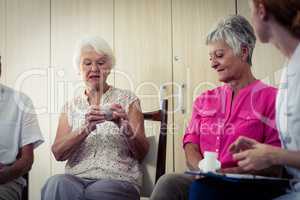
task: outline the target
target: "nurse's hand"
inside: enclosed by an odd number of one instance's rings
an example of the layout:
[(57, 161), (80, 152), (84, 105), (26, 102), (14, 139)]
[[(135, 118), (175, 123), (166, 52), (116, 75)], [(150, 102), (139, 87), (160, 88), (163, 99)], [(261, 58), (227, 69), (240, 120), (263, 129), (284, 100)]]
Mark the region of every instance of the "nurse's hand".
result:
[(251, 148), (248, 149), (238, 153), (233, 154), (233, 159), (238, 162), (237, 163), (239, 167), (246, 171), (252, 171), (252, 170), (256, 171), (265, 169), (270, 167), (276, 164), (276, 153), (279, 148), (271, 146), (272, 145), (263, 144), (256, 142), (256, 143), (251, 145)]

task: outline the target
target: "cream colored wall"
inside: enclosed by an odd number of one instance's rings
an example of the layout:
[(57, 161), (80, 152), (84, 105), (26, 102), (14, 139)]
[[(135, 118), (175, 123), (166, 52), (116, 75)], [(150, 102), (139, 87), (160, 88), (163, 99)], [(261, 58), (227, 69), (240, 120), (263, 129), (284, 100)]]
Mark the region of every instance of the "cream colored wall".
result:
[[(5, 10), (6, 4), (6, 0), (0, 0), (0, 54), (2, 58), (3, 67), (5, 64), (3, 58), (4, 56), (5, 58), (5, 36), (6, 38), (5, 32), (5, 28), (6, 14)], [(0, 78), (1, 83), (6, 81), (6, 68), (2, 67), (2, 74)]]
[[(171, 0), (154, 0), (150, 1), (146, 0), (115, 0), (115, 32), (114, 36), (115, 42), (115, 53), (117, 61), (115, 77), (115, 82), (117, 87), (129, 89), (137, 94), (140, 99), (143, 112), (151, 111), (160, 109), (160, 100), (165, 97), (169, 99), (169, 108), (172, 108), (171, 88), (172, 75), (171, 44)], [(167, 146), (167, 171), (173, 171), (172, 142), (172, 130), (168, 130)], [(154, 135), (158, 136), (159, 132), (159, 123), (145, 123), (146, 135)], [(172, 115), (169, 113), (169, 125), (172, 120)], [(165, 84), (166, 90), (160, 90)], [(164, 97), (159, 97), (161, 92)]]
[[(183, 133), (190, 116), (193, 99), (203, 91), (218, 84), (217, 78), (209, 66), (207, 48), (204, 43), (206, 34), (217, 20), (226, 15), (235, 13), (235, 0), (97, 0), (0, 0), (0, 52), (3, 57), (3, 76), (0, 81), (18, 89), (17, 84), (25, 75), (30, 77), (23, 81), (19, 89), (31, 96), (38, 111), (41, 112), (38, 116), (46, 143), (36, 151), (35, 163), (30, 175), (30, 200), (40, 199), (40, 189), (48, 177), (54, 174), (63, 172), (63, 163), (56, 162), (50, 152), (50, 148), (54, 139), (60, 110), (64, 102), (74, 95), (73, 89), (81, 85), (80, 78), (76, 73), (72, 65), (72, 57), (75, 41), (85, 35), (99, 35), (106, 39), (113, 48), (117, 59), (117, 64), (110, 77), (109, 82), (121, 88), (131, 89), (140, 97), (144, 111), (159, 109), (160, 92), (170, 100), (169, 109), (174, 108), (174, 112), (169, 114), (169, 122), (167, 160), (167, 172), (174, 171), (181, 172), (185, 170), (185, 160), (181, 144)], [(279, 77), (278, 69), (280, 69), (283, 59), (277, 51), (267, 46), (258, 45), (254, 58), (254, 70), (259, 78), (270, 77), (271, 83), (275, 85), (274, 76)], [(238, 12), (249, 17), (247, 1), (238, 0)], [(153, 127), (146, 125), (148, 135), (157, 133), (157, 126)], [(160, 89), (166, 84), (165, 90)]]
[(4, 26), (1, 26), (1, 31), (5, 39), (4, 44), (3, 55), (5, 74), (5, 83), (10, 86), (27, 94), (32, 98), (33, 102), (37, 109), (38, 114), (38, 118), (43, 135), (45, 139), (45, 143), (36, 150), (35, 155), (35, 161), (30, 174), (31, 182), (29, 190), (30, 192), (30, 199), (39, 199), (39, 190), (43, 184), (50, 175), (49, 145), (50, 125), (49, 123), (50, 117), (48, 110), (48, 101), (47, 72), (50, 65), (50, 12), (49, 8), (50, 4), (48, 0), (8, 0), (1, 1), (2, 5), (0, 10), (5, 10), (4, 15), (5, 22)]

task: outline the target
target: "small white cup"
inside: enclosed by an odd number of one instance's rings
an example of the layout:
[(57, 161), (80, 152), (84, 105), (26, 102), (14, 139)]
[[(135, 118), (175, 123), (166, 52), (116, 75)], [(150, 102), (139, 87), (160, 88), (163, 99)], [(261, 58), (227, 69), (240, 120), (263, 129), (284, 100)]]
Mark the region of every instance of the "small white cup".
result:
[(198, 166), (201, 171), (205, 173), (210, 172), (214, 172), (219, 169), (220, 169), (221, 165), (217, 158), (217, 154), (218, 153), (214, 152), (205, 151), (204, 154), (204, 158), (199, 162)]
[(113, 119), (113, 113), (111, 109), (111, 105), (110, 104), (107, 104), (100, 106), (100, 111), (102, 111), (105, 115), (105, 120), (109, 121)]

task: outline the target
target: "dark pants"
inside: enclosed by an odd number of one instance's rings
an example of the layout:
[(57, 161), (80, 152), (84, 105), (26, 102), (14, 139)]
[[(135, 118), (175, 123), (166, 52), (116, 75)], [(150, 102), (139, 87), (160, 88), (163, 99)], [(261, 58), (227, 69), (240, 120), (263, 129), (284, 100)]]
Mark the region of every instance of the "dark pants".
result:
[(190, 187), (189, 194), (189, 200), (220, 200), (224, 199), (237, 200), (270, 200), (284, 194), (288, 186), (288, 182), (273, 181), (259, 180), (242, 180), (222, 178), (207, 177), (194, 181)]

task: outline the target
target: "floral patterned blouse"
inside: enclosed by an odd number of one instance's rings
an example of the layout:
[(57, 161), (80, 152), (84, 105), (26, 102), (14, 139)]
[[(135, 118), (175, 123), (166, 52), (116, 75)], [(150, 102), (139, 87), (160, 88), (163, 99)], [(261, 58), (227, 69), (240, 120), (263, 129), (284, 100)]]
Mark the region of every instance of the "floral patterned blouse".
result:
[[(142, 172), (140, 164), (131, 154), (127, 142), (128, 142), (126, 136), (121, 133), (119, 127), (114, 122), (106, 121), (98, 125), (97, 129), (90, 133), (88, 137), (84, 141), (68, 160), (65, 169), (66, 173), (78, 176), (78, 177), (92, 179), (111, 179), (125, 181), (132, 183), (138, 190), (141, 186), (142, 182)], [(83, 124), (85, 119), (84, 117), (89, 107), (90, 107), (86, 94), (79, 95), (65, 105), (64, 111), (68, 116), (68, 122), (72, 129), (72, 130), (76, 130)], [(130, 105), (139, 99), (131, 92), (127, 90), (123, 90), (112, 87), (103, 94), (100, 105), (101, 106), (114, 103), (119, 104), (124, 108), (127, 113)]]

